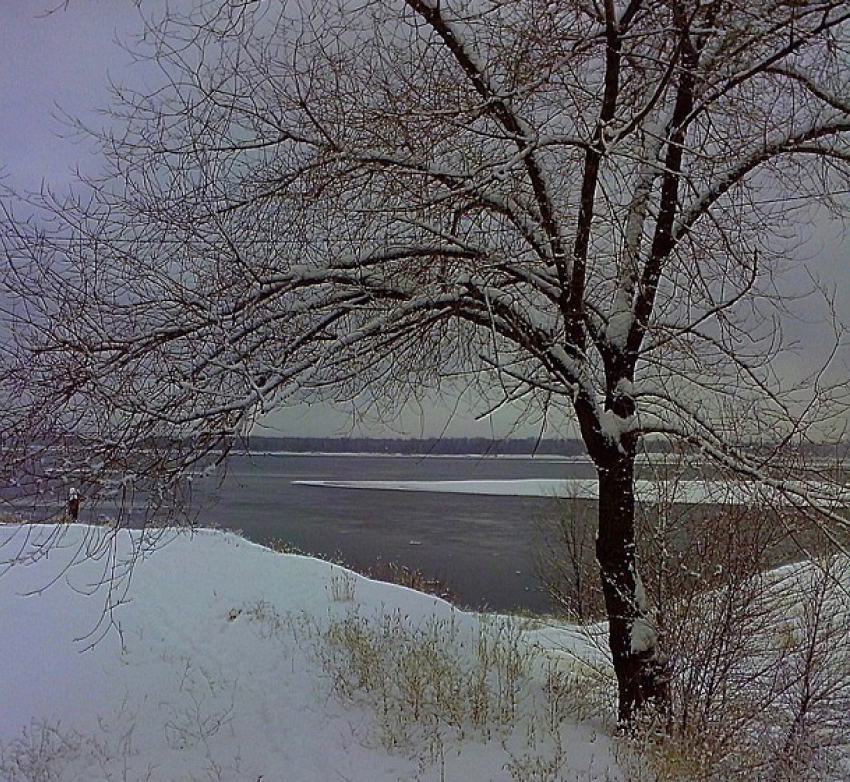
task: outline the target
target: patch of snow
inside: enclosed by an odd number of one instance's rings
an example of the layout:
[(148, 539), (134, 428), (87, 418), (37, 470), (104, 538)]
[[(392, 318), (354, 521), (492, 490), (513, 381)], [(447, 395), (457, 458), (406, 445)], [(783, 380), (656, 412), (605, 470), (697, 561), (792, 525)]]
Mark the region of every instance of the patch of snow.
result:
[(657, 646), (658, 638), (658, 634), (654, 625), (646, 617), (639, 617), (634, 622), (631, 629), (631, 652), (634, 654), (639, 654), (650, 651)]
[(621, 441), (623, 435), (633, 430), (636, 424), (636, 416), (631, 416), (624, 418), (617, 415), (611, 410), (604, 410), (600, 415), (600, 425), (604, 436), (613, 442), (617, 443)]
[[(595, 478), (582, 479), (552, 479), (401, 481), (379, 480), (368, 481), (346, 480), (304, 480), (292, 481), (297, 485), (323, 488), (492, 495), (593, 500), (598, 499), (598, 483)], [(779, 490), (755, 481), (691, 480), (658, 481), (635, 480), (635, 492), (638, 499), (646, 503), (707, 504), (744, 505), (767, 501), (782, 506), (793, 504)], [(831, 484), (813, 482), (800, 487), (800, 491), (805, 490), (813, 505), (836, 506), (850, 504), (850, 492), (837, 493)]]
[(613, 312), (608, 319), (608, 323), (605, 334), (607, 340), (611, 345), (619, 350), (624, 349), (630, 331), (634, 322), (634, 315), (631, 309), (623, 308)]
[(563, 481), (554, 479), (537, 479), (493, 480), (484, 479), (480, 480), (406, 481), (394, 481), (300, 480), (292, 482), (297, 485), (328, 488), (416, 492), (428, 492), (452, 494), (468, 494), (498, 496), (509, 496), (552, 497), (573, 496), (584, 499), (591, 499), (596, 497), (596, 481), (592, 479)]

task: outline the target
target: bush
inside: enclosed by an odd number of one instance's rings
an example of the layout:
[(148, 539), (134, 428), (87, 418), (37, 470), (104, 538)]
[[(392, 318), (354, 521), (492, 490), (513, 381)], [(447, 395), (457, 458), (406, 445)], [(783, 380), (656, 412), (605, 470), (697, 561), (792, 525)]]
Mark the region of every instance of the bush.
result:
[(442, 578), (426, 576), (421, 570), (392, 562), (378, 561), (377, 563), (361, 571), (363, 575), (373, 580), (389, 583), (406, 587), (431, 595), (438, 597), (454, 604), (459, 603), (459, 598)]
[[(806, 540), (808, 552), (823, 552), (828, 548), (800, 512), (764, 505), (748, 507), (739, 505), (688, 506), (662, 501), (652, 506), (642, 506), (638, 515), (641, 573), (671, 674), (672, 715), (660, 734), (657, 722), (638, 725), (627, 765), (634, 780), (703, 780), (762, 779), (771, 781), (825, 779), (837, 746), (850, 740), (850, 727), (843, 716), (850, 705), (850, 679), (846, 675), (850, 637), (850, 577), (846, 558), (822, 555), (796, 565), (786, 564), (801, 552), (799, 541)], [(587, 623), (605, 616), (593, 556), (593, 526), (588, 503), (568, 503), (560, 518), (548, 521), (545, 546), (539, 558), (540, 572), (555, 605), (568, 616)]]

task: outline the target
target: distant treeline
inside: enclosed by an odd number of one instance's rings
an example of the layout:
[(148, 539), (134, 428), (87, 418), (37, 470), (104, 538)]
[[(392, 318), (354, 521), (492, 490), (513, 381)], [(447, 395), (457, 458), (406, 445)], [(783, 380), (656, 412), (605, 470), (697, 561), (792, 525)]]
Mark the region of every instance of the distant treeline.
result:
[[(460, 455), (554, 455), (571, 457), (587, 455), (584, 444), (578, 439), (554, 439), (520, 438), (500, 439), (451, 437), (437, 438), (303, 437), (279, 437), (264, 436), (234, 437), (227, 435), (212, 435), (203, 441), (162, 437), (147, 438), (134, 443), (134, 448), (140, 452), (146, 449), (164, 449), (188, 452), (199, 449), (219, 454), (223, 448), (235, 451), (313, 453), (362, 453)], [(34, 459), (43, 459), (45, 451), (76, 453), (85, 453), (88, 443), (86, 439), (70, 434), (57, 434), (53, 439), (32, 440), (29, 447)], [(850, 440), (836, 444), (808, 443), (788, 450), (789, 455), (825, 460), (850, 461)], [(674, 446), (666, 440), (644, 443), (644, 450), (654, 453), (670, 453)], [(0, 431), (0, 453), (11, 446)], [(766, 454), (775, 451), (775, 445), (768, 443), (762, 446)], [(694, 446), (694, 453), (698, 454), (699, 448)]]
[(586, 454), (586, 449), (580, 440), (523, 438), (495, 440), (484, 438), (435, 438), (413, 439), (377, 438), (308, 438), (251, 436), (246, 442), (248, 449), (254, 451), (309, 453), (373, 453), (431, 455), (528, 455), (532, 454), (570, 456), (580, 456)]
[[(317, 437), (313, 438), (252, 436), (234, 444), (236, 450), (247, 449), (253, 452), (334, 453), (371, 453), (431, 455), (552, 455), (572, 457), (587, 455), (584, 444), (578, 439), (552, 439), (522, 438), (500, 439), (451, 437), (439, 438), (413, 438)], [(826, 445), (808, 444), (799, 450), (809, 457), (838, 459), (843, 460), (850, 458), (850, 442), (837, 445)], [(646, 451), (657, 453), (668, 453), (671, 445), (665, 441), (645, 444)]]

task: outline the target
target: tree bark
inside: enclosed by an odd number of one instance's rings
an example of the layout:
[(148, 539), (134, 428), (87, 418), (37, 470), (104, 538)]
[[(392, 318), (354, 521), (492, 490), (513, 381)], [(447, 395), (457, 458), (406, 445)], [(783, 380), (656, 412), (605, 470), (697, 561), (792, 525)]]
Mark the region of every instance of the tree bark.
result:
[[(662, 716), (669, 714), (669, 695), (667, 667), (656, 640), (649, 628), (654, 624), (648, 616), (636, 563), (635, 521), (634, 454), (621, 446), (612, 445), (604, 455), (596, 458), (599, 486), (599, 518), (596, 551), (609, 625), (609, 643), (618, 684), (618, 720), (621, 728), (628, 729), (633, 726), (636, 715), (648, 708)], [(633, 632), (638, 619), (642, 625), (637, 636)]]

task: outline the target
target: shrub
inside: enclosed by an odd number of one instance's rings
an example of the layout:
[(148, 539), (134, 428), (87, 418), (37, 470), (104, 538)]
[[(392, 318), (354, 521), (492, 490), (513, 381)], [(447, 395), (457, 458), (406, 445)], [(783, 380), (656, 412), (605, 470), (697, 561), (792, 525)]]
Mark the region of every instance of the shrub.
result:
[[(850, 703), (850, 677), (846, 676), (850, 643), (850, 577), (846, 557), (827, 555), (832, 543), (804, 511), (759, 500), (748, 506), (720, 496), (715, 505), (686, 505), (675, 501), (678, 482), (695, 475), (686, 458), (673, 458), (656, 467), (648, 467), (660, 490), (656, 502), (638, 506), (641, 575), (671, 672), (672, 715), (662, 726), (650, 718), (638, 726), (624, 753), (632, 758), (626, 763), (634, 780), (722, 780), (742, 779), (787, 780), (824, 779), (839, 745), (850, 740), (845, 714)], [(544, 543), (538, 558), (538, 570), (556, 609), (586, 624), (604, 616), (594, 549), (596, 507), (590, 502), (568, 501), (559, 504), (557, 515), (541, 522)], [(787, 564), (804, 556), (805, 563)]]

